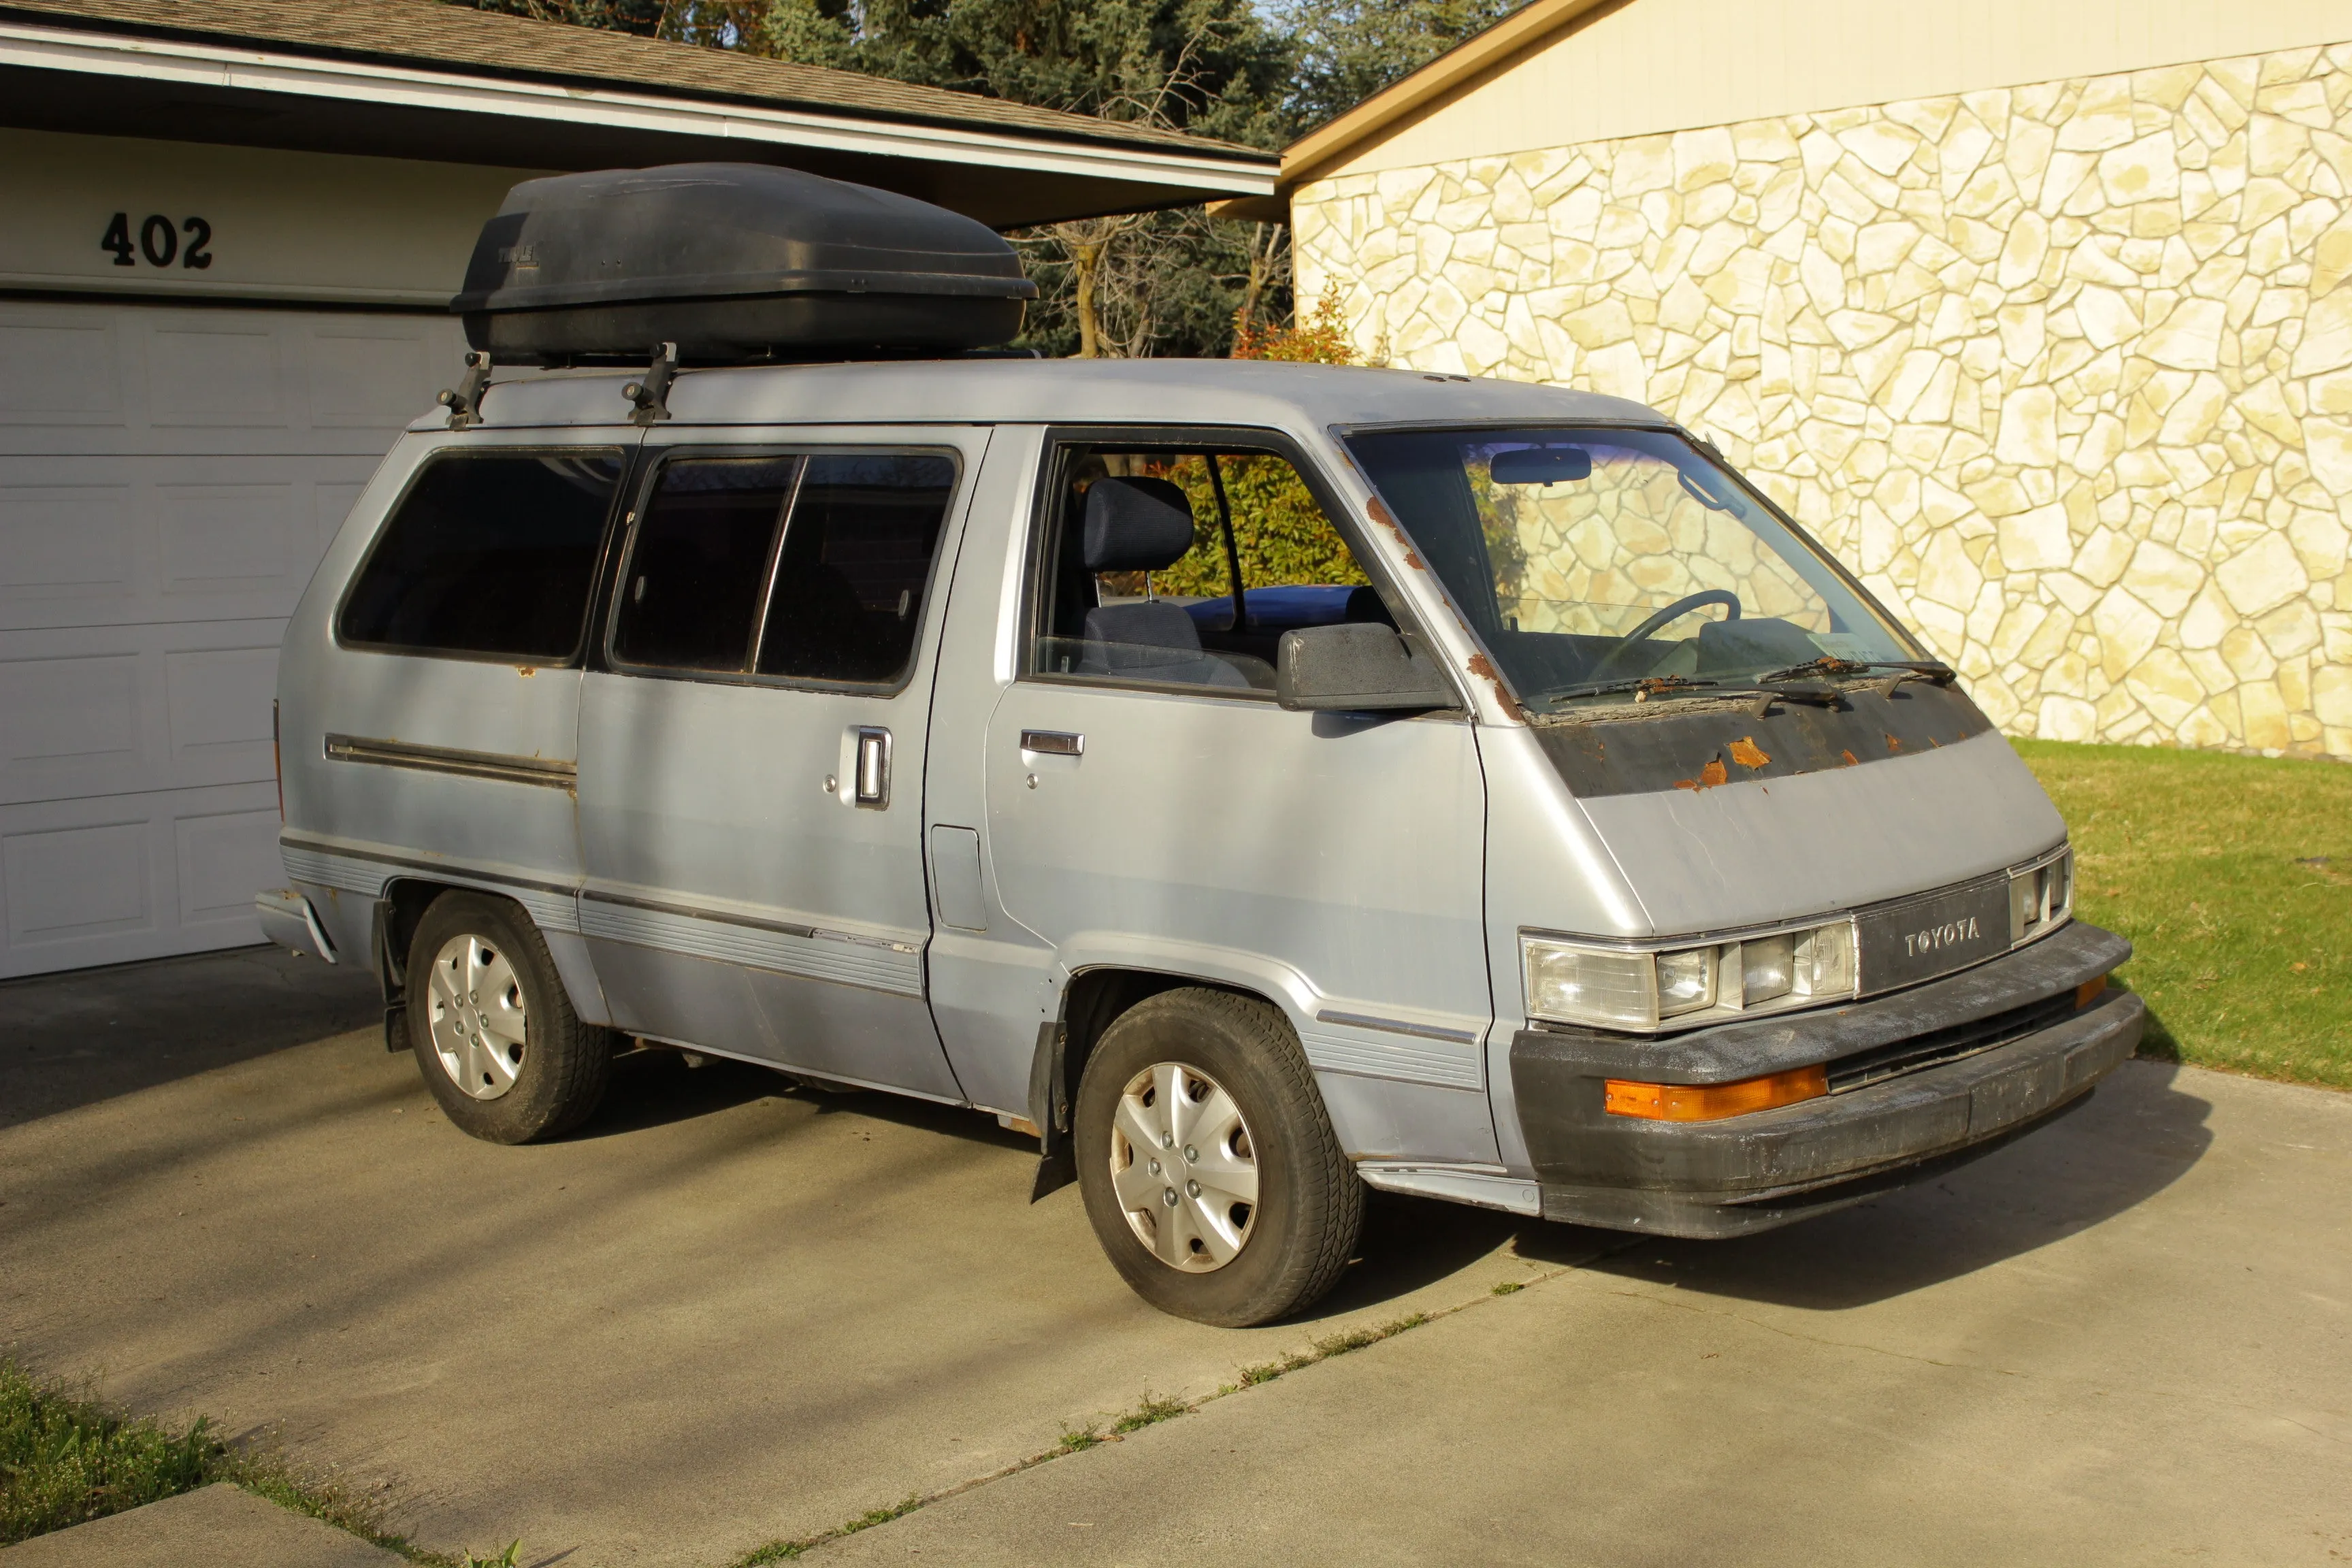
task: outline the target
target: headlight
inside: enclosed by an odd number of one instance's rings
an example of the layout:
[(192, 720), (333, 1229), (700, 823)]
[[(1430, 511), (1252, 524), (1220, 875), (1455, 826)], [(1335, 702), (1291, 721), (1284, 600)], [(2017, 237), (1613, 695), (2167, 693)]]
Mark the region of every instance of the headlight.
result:
[(2010, 872), (2011, 938), (2013, 946), (2043, 934), (2064, 921), (2071, 912), (2072, 889), (2071, 847), (2039, 863)]
[(1607, 947), (1532, 933), (1521, 933), (1527, 1012), (1531, 1018), (1639, 1031), (1656, 1030), (1664, 1022), (1708, 1023), (1853, 995), (1856, 972), (1853, 926), (1844, 921), (1710, 943), (1639, 950)]

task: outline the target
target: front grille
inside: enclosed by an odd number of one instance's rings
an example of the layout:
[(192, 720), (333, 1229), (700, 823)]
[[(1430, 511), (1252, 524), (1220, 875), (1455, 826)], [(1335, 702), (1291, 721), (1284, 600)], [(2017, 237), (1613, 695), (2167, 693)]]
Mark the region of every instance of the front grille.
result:
[(1845, 1092), (2003, 1046), (2061, 1022), (2074, 1011), (2074, 995), (2071, 991), (1986, 1017), (1929, 1032), (1834, 1060), (1827, 1065), (1828, 1088), (1832, 1094)]

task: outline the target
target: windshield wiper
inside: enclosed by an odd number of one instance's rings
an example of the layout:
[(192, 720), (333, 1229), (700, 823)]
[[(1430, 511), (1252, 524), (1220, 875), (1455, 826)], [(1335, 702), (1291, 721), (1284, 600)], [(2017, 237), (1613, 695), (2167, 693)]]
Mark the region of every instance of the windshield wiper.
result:
[(1876, 688), (1881, 697), (1890, 697), (1897, 687), (1910, 680), (1925, 680), (1941, 688), (1952, 684), (1958, 674), (1950, 666), (1935, 660), (1851, 660), (1831, 655), (1811, 661), (1755, 677), (1757, 685), (1769, 687), (1795, 681), (1819, 682), (1872, 675), (1882, 670), (1895, 672), (1879, 680)]
[(1821, 658), (1754, 678), (1760, 688), (1789, 679), (1842, 679), (1857, 675), (1870, 675), (1871, 670), (1904, 670), (1897, 679), (1927, 679), (1946, 688), (1960, 673), (1939, 658), (1841, 658), (1835, 654), (1822, 654)]
[(1762, 718), (1773, 701), (1811, 702), (1834, 707), (1840, 700), (1836, 688), (1819, 683), (1725, 687), (1717, 681), (1668, 674), (1573, 686), (1544, 695), (1539, 700), (1551, 709), (1581, 698), (1633, 692), (1636, 702), (1688, 696), (1727, 700), (1753, 700), (1753, 712)]
[(1674, 675), (1645, 677), (1569, 686), (1543, 695), (1538, 700), (1552, 706), (1580, 698), (1631, 692), (1636, 693), (1636, 700), (1647, 700), (1656, 697), (1699, 691), (1717, 687), (1720, 683)]

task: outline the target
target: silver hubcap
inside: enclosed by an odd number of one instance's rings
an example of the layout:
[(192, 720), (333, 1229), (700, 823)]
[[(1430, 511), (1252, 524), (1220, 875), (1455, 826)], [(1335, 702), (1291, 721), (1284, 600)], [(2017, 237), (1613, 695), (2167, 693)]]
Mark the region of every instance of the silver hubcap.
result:
[(1113, 1188), (1135, 1236), (1165, 1265), (1188, 1272), (1211, 1272), (1232, 1261), (1249, 1240), (1257, 1206), (1258, 1179), (1255, 1143), (1236, 1102), (1215, 1080), (1181, 1064), (1159, 1063), (1136, 1075), (1124, 1089), (1114, 1118), (1109, 1160)]
[(435, 1053), (452, 1081), (467, 1095), (481, 1101), (498, 1099), (511, 1089), (523, 1066), (527, 1040), (525, 1004), (514, 969), (503, 953), (476, 935), (454, 937), (441, 948), (434, 962), (429, 983), (430, 1032)]

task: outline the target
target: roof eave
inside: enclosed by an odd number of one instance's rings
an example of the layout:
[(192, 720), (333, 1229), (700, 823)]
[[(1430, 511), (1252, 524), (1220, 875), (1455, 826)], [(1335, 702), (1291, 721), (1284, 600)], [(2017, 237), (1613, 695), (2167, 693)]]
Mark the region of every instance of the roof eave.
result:
[(1278, 195), (1286, 201), (1291, 192), (1424, 108), (1443, 99), (1561, 31), (1602, 11), (1617, 8), (1632, 0), (1537, 0), (1479, 33), (1283, 149)]
[(821, 100), (689, 88), (591, 74), (527, 68), (500, 68), (467, 61), (290, 43), (264, 37), (50, 11), (0, 3), (0, 26), (68, 35), (96, 35), (281, 59), (308, 60), (386, 73), (415, 73), (541, 86), (618, 98), (664, 100), (681, 104), (793, 113), (881, 124), (908, 124), (982, 136), (1060, 142), (1274, 169), (1279, 155), (1231, 142), (1181, 133), (1123, 134), (1115, 123), (1070, 114), (1065, 126)]
[(0, 22), (0, 64), (217, 85), (318, 98), (338, 98), (592, 123), (652, 127), (667, 121), (682, 131), (954, 163), (1078, 170), (1157, 184), (1259, 196), (1276, 189), (1276, 156), (1224, 143), (1057, 135), (1040, 128), (717, 94), (693, 94), (637, 84), (467, 69), (457, 64), (384, 64), (334, 52), (258, 47), (161, 32), (78, 26), (52, 14), (33, 21), (20, 9)]

